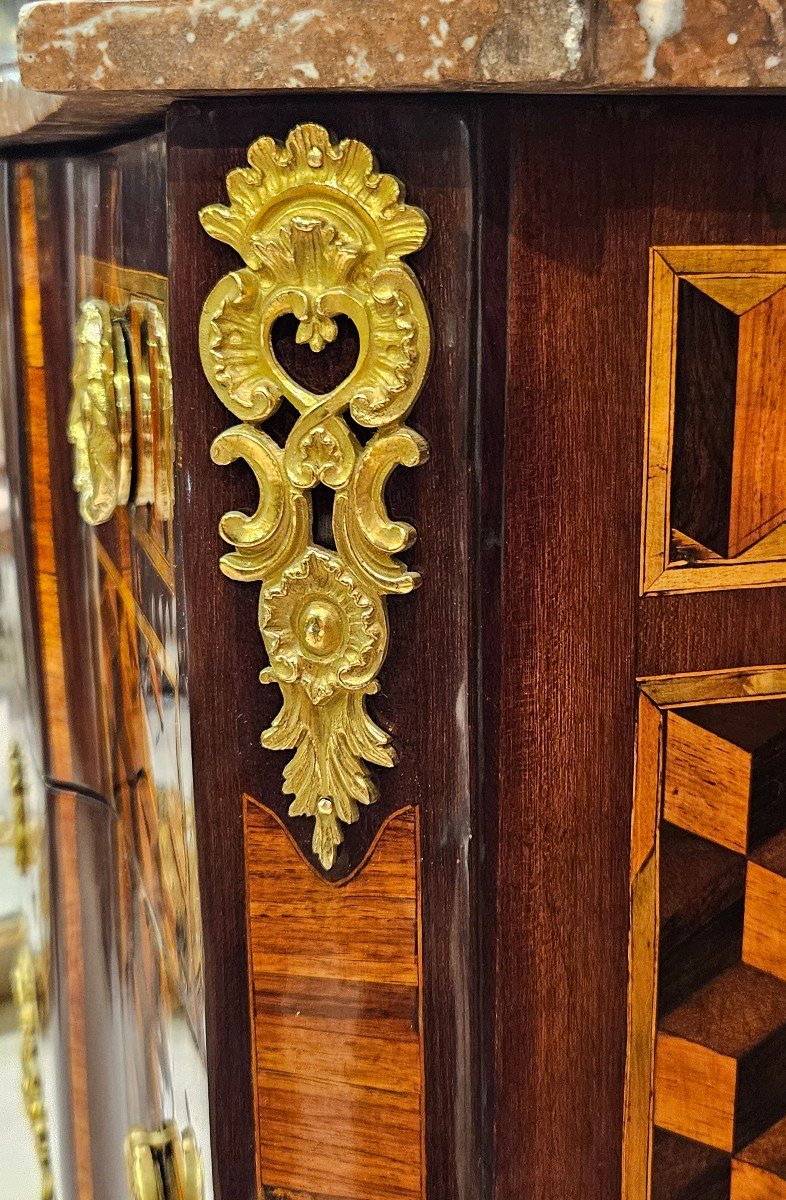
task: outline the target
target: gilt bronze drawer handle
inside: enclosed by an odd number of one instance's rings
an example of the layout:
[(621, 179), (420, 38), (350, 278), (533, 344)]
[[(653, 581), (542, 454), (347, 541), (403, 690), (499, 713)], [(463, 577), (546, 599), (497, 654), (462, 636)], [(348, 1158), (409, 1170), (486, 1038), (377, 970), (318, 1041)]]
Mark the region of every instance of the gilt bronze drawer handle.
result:
[(35, 861), (42, 832), (30, 822), (28, 810), (28, 792), (21, 747), (17, 741), (13, 740), (9, 743), (8, 756), (8, 767), (9, 789), (12, 811), (11, 819), (0, 822), (0, 846), (13, 846), (16, 866), (21, 875), (25, 875)]
[(99, 299), (87, 299), (81, 304), (75, 331), (75, 349), (72, 373), (72, 398), (68, 421), (68, 438), (74, 448), (74, 487), (78, 494), (80, 515), (88, 524), (97, 525), (109, 519), (117, 506), (127, 503), (130, 491), (132, 454), (131, 443), (131, 396), (127, 354), (123, 334), (118, 320), (113, 320), (109, 304)]
[(204, 1200), (204, 1166), (193, 1130), (188, 1126), (182, 1133), (172, 1120), (158, 1130), (151, 1131), (136, 1126), (128, 1132), (125, 1144), (126, 1171), (129, 1189), (133, 1200)]
[[(283, 146), (266, 136), (251, 144), (248, 165), (227, 175), (229, 206), (211, 205), (199, 214), (206, 232), (236, 249), (247, 266), (222, 277), (205, 302), (199, 333), (203, 369), (220, 402), (241, 422), (217, 436), (210, 453), (222, 466), (243, 458), (255, 474), (261, 498), (255, 513), (227, 512), (220, 524), (220, 534), (234, 549), (221, 558), (221, 569), (232, 579), (262, 582), (258, 622), (270, 663), (259, 678), (280, 686), (284, 706), (261, 738), (267, 748), (296, 750), (284, 772), (284, 792), (294, 796), (288, 814), (315, 819), (311, 848), (326, 871), (332, 867), (344, 825), (358, 820), (359, 808), (376, 800), (376, 789), (366, 763), (389, 767), (396, 761), (390, 738), (367, 714), (364, 698), (374, 693), (389, 643), (385, 596), (410, 592), (420, 579), (394, 556), (413, 543), (413, 528), (388, 516), (384, 493), (387, 479), (397, 465), (418, 466), (428, 456), (425, 440), (403, 423), (422, 389), (430, 357), (431, 330), (419, 281), (401, 259), (423, 246), (429, 229), (424, 212), (403, 202), (398, 181), (376, 172), (370, 149), (352, 138), (333, 144), (323, 127), (309, 123), (293, 129)], [(359, 357), (346, 378), (330, 390), (312, 391), (286, 372), (274, 349), (274, 323), (288, 314), (298, 321), (295, 342), (318, 353), (337, 338), (339, 317), (353, 322), (359, 341)], [(312, 489), (323, 483), (333, 492), (332, 527), (335, 549), (316, 544), (312, 518)], [(298, 414), (283, 448), (262, 428), (284, 399)], [(360, 440), (346, 418), (373, 434)]]
[(74, 488), (78, 495), (80, 516), (91, 526), (109, 521), (116, 509), (132, 501), (136, 504), (155, 504), (157, 515), (165, 520), (172, 515), (172, 379), (165, 319), (153, 301), (134, 300), (125, 308), (117, 310), (101, 299), (91, 298), (82, 301), (76, 325), (71, 398), (67, 435), (74, 448)]
[(40, 1023), (39, 1008), (39, 990), (35, 960), (28, 946), (24, 946), (20, 952), (12, 972), (12, 985), (22, 1042), (22, 1088), (26, 1110), (35, 1141), (35, 1146), (41, 1172), (41, 1200), (53, 1200), (54, 1190), (51, 1164), (48, 1117), (43, 1095), (38, 1053)]

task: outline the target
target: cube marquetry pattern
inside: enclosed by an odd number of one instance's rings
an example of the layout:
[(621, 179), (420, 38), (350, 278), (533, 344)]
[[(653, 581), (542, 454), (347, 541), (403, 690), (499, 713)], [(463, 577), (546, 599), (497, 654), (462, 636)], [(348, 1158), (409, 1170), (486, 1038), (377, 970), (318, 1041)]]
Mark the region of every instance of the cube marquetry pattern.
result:
[(678, 309), (675, 436), (672, 518), (675, 528), (722, 558), (733, 559), (756, 543), (783, 522), (786, 509), (786, 457), (780, 452), (786, 433), (786, 407), (783, 403), (784, 355), (786, 351), (786, 290), (780, 277), (753, 277), (746, 279), (680, 279)]
[(643, 518), (642, 591), (690, 592), (783, 583), (786, 573), (786, 416), (782, 385), (786, 368), (786, 246), (693, 245), (652, 247), (651, 254), (647, 411), (647, 461)]
[(786, 732), (750, 721), (736, 731), (732, 711), (704, 723), (673, 711), (666, 717), (666, 750), (659, 838), (657, 1007), (653, 1073), (651, 1200), (786, 1200), (786, 770)]

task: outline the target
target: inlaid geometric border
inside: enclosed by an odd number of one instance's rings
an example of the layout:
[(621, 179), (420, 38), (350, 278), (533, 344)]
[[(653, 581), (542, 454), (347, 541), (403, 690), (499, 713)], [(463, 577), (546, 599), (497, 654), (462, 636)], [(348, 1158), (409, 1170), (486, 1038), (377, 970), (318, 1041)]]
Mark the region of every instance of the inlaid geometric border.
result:
[(786, 698), (786, 665), (644, 678), (640, 679), (631, 831), (628, 1026), (624, 1112), (622, 1200), (649, 1200), (652, 1162), (654, 1091), (654, 1061), (656, 1037), (659, 930), (659, 824), (663, 774), (665, 767), (665, 729), (668, 710), (693, 706)]
[(670, 505), (675, 403), (677, 304), (680, 277), (695, 281), (743, 280), (756, 276), (786, 274), (786, 246), (653, 246), (650, 253), (649, 327), (648, 336), (646, 418), (642, 517), (641, 594), (664, 592), (679, 593), (781, 585), (786, 583), (786, 526), (781, 526), (734, 559), (710, 558), (699, 565), (670, 559), (671, 523)]

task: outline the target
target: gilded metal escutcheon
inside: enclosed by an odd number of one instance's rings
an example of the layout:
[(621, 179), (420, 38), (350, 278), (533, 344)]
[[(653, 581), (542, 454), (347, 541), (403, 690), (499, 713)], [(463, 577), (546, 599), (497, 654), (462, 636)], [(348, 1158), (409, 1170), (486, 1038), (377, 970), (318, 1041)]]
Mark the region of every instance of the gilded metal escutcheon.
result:
[[(261, 738), (267, 748), (296, 751), (284, 771), (284, 792), (294, 796), (288, 814), (314, 818), (312, 849), (326, 871), (333, 865), (343, 830), (378, 795), (367, 764), (390, 767), (396, 760), (389, 736), (369, 717), (364, 700), (374, 692), (388, 646), (387, 595), (411, 592), (420, 579), (395, 557), (415, 540), (413, 528), (387, 515), (385, 482), (397, 465), (418, 466), (428, 456), (425, 440), (403, 423), (423, 387), (431, 351), (431, 330), (425, 302), (416, 277), (401, 259), (422, 247), (429, 231), (425, 213), (403, 202), (400, 183), (376, 171), (370, 149), (352, 138), (334, 144), (323, 127), (306, 123), (291, 131), (284, 146), (265, 136), (249, 147), (248, 165), (227, 175), (229, 206), (211, 205), (199, 214), (206, 232), (236, 249), (247, 265), (221, 278), (205, 302), (199, 334), (203, 370), (220, 401), (240, 422), (217, 436), (210, 451), (216, 464), (245, 459), (259, 483), (260, 501), (255, 513), (227, 512), (220, 524), (221, 536), (234, 548), (221, 559), (221, 569), (232, 579), (262, 582), (258, 622), (270, 663), (260, 679), (280, 686), (284, 706)], [(360, 347), (356, 365), (339, 385), (320, 395), (295, 382), (277, 359), (272, 342), (274, 322), (287, 313), (298, 318), (297, 342), (318, 353), (338, 336), (336, 317), (343, 315), (355, 323)], [(320, 483), (334, 491), (332, 522), (335, 550), (314, 543), (311, 490)], [(283, 449), (262, 428), (284, 399), (299, 415)], [(344, 419), (345, 414), (373, 433), (363, 445)]]

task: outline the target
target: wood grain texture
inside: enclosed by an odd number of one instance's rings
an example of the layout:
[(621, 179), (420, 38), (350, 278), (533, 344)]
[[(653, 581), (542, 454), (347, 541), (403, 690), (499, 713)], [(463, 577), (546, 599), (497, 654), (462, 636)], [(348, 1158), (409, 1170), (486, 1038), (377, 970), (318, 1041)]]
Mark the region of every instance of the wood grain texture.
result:
[(494, 1147), (497, 1095), (495, 1080), (496, 1028), (498, 996), (497, 962), (503, 931), (499, 924), (498, 879), (501, 796), (498, 771), (504, 717), (501, 662), (503, 630), (502, 596), (504, 508), (505, 419), (508, 377), (508, 312), (511, 131), (507, 101), (498, 101), (481, 106), (475, 126), (478, 220), (476, 250), (477, 345), (475, 350), (479, 385), (474, 407), (475, 537), (471, 552), (475, 566), (472, 590), (472, 636), (478, 654), (471, 668), (473, 743), (472, 750), (472, 777), (477, 801), (473, 823), (473, 843), (477, 857), (471, 899), (479, 942), (477, 993), (482, 1014), (481, 1039), (480, 1157), (482, 1162), (481, 1195), (489, 1196), (494, 1186)]
[[(714, 1105), (713, 1095), (719, 1088), (711, 1083), (711, 1072), (702, 1068), (693, 1073), (694, 1051), (710, 1051), (724, 1061), (716, 1064), (723, 1091), (728, 1085), (729, 1064), (735, 1064), (736, 1080), (730, 1093), (733, 1117), (733, 1142), (726, 1148), (737, 1150), (751, 1142), (786, 1114), (786, 1029), (786, 986), (783, 982), (740, 963), (717, 976), (661, 1021), (659, 1037), (668, 1035), (685, 1044), (683, 1055), (686, 1095), (701, 1083), (701, 1091), (706, 1090), (705, 1102)], [(656, 1123), (663, 1124), (658, 1117), (658, 1084), (656, 1080), (655, 1097)], [(686, 1112), (694, 1107), (686, 1102)], [(717, 1141), (708, 1142), (722, 1148)]]
[(729, 553), (737, 380), (739, 322), (733, 313), (687, 281), (680, 279), (678, 285), (673, 442), (670, 516), (671, 526), (724, 557)]
[[(628, 1094), (639, 1095), (639, 1105), (626, 1107), (623, 1190), (626, 1200), (724, 1200), (750, 1186), (754, 1197), (774, 1171), (786, 1105), (786, 991), (780, 970), (781, 882), (786, 870), (783, 739), (784, 703), (777, 698), (704, 705), (653, 713), (639, 729), (631, 862), (640, 862), (644, 840), (637, 832), (653, 807), (659, 815), (654, 838), (657, 865), (655, 886), (642, 892), (641, 908), (631, 914), (631, 993), (634, 997), (636, 963), (656, 961), (658, 1003), (653, 1035), (651, 995), (641, 990), (629, 1016)], [(687, 675), (681, 680), (685, 698), (717, 694), (710, 680)], [(631, 1081), (646, 1089), (646, 1076), (640, 1066), (655, 1043), (654, 1068), (646, 1102)], [(662, 783), (656, 782), (663, 755), (654, 732), (656, 719), (666, 731)], [(736, 817), (730, 826), (724, 810), (727, 799)], [(664, 688), (663, 696), (670, 704), (678, 692)], [(646, 858), (636, 878), (643, 879), (651, 861)], [(649, 1022), (649, 1043), (635, 1030), (644, 1030)]]
[(734, 1141), (734, 1106), (736, 1086), (736, 1062), (700, 1044), (661, 1032), (656, 1039), (654, 1085), (655, 1100), (653, 1118), (658, 1127), (700, 1143), (731, 1152)]
[(420, 973), (419, 844), (417, 811), (409, 809), (388, 819), (366, 869), (339, 889), (323, 882), (303, 860), (279, 820), (251, 798), (245, 797), (245, 845), (247, 872), (249, 961), (257, 1087), (259, 1175), (262, 1192), (364, 1200), (372, 1194), (400, 1200), (420, 1200), (425, 1195), (423, 1070)]
[[(766, 110), (751, 110), (739, 115), (733, 136), (740, 138), (740, 152), (734, 156), (743, 173), (722, 183), (722, 175), (731, 169), (728, 159), (709, 170), (693, 173), (685, 191), (682, 212), (676, 215), (670, 199), (658, 206), (653, 221), (653, 240), (672, 271), (686, 274), (694, 288), (704, 276), (708, 284), (702, 289), (714, 294), (717, 282), (708, 277), (726, 274), (739, 292), (745, 281), (730, 278), (753, 274), (771, 277), (770, 291), (778, 287), (784, 270), (782, 236), (770, 205), (757, 198), (744, 165), (761, 152), (742, 131), (761, 117), (768, 161), (762, 166), (767, 178), (765, 190), (769, 196), (777, 193), (777, 185), (769, 170), (784, 149), (779, 135)], [(740, 586), (764, 587), (783, 581), (783, 546), (779, 542), (778, 548), (759, 555), (764, 561), (756, 563), (757, 551), (744, 552), (731, 568), (725, 563), (691, 565), (681, 564), (661, 575), (656, 587), (668, 590), (733, 587), (735, 578)], [(667, 161), (677, 175), (676, 157), (678, 143), (687, 126), (679, 113), (664, 161), (664, 184)], [(657, 535), (658, 523), (665, 524), (666, 507), (660, 507), (660, 517), (648, 515), (648, 534)], [(696, 121), (713, 120), (713, 109), (702, 105), (695, 112)], [(649, 558), (645, 576), (651, 586), (658, 574), (657, 563)], [(650, 461), (650, 484), (655, 491), (660, 485), (653, 469), (657, 454)], [(718, 184), (726, 189), (726, 199), (718, 199), (721, 193), (712, 191)], [(662, 296), (668, 325), (669, 296)], [(668, 244), (660, 235), (670, 236), (673, 230), (678, 235)], [(690, 147), (684, 144), (685, 162), (690, 161)], [(704, 435), (711, 442), (717, 433), (714, 429)], [(656, 410), (663, 397), (652, 395)], [(740, 308), (750, 296), (738, 296)], [(670, 372), (668, 360), (664, 365), (667, 380)], [(666, 566), (661, 555), (660, 572)], [(729, 294), (723, 299), (735, 302)]]
[(728, 1200), (731, 1176), (731, 1164), (728, 1154), (657, 1128), (654, 1132), (654, 1155), (651, 1191), (652, 1200)]
[[(43, 701), (42, 740), (43, 762), (37, 766), (68, 779), (73, 772), (73, 751), (69, 713), (72, 700), (67, 672), (60, 599), (61, 580), (56, 544), (57, 521), (54, 502), (58, 494), (58, 479), (52, 475), (49, 433), (53, 397), (44, 356), (45, 335), (50, 329), (48, 299), (53, 269), (52, 242), (58, 243), (52, 225), (42, 220), (36, 193), (36, 176), (33, 168), (21, 163), (16, 172), (17, 234), (16, 265), (20, 303), (17, 319), (20, 362), (24, 384), (24, 428), (27, 451), (26, 471), (32, 526), (27, 533), (33, 544), (32, 562), (37, 588), (35, 640), (42, 678), (39, 692)], [(64, 1176), (75, 1189), (78, 1200), (93, 1200), (90, 1126), (87, 1083), (84, 954), (77, 849), (76, 814), (72, 795), (54, 810), (56, 830), (53, 834), (63, 886), (59, 907), (62, 965), (59, 994), (62, 998), (60, 1062), (70, 1086), (70, 1102), (65, 1107), (66, 1153)]]
[[(43, 736), (35, 764), (48, 786), (47, 879), (52, 908), (47, 931), (52, 937), (53, 974), (51, 1048), (47, 1050), (45, 1087), (56, 1094), (55, 1143), (60, 1186), (81, 1200), (113, 1194), (124, 1171), (122, 1145), (127, 1126), (126, 1097), (119, 1088), (115, 980), (105, 955), (113, 940), (115, 850), (124, 847), (112, 807), (115, 781), (109, 772), (99, 675), (93, 537), (80, 520), (72, 487), (72, 455), (64, 434), (71, 387), (72, 325), (81, 284), (79, 256), (99, 248), (112, 259), (140, 249), (137, 261), (166, 263), (161, 184), (152, 187), (149, 141), (82, 157), (44, 156), (11, 165), (12, 251), (20, 401), (13, 430), (17, 467), (13, 486), (18, 538), (35, 583), (34, 603), (29, 604), (28, 668), (37, 676), (30, 695)], [(48, 888), (42, 881), (40, 901), (44, 906)], [(146, 218), (139, 224), (140, 203)]]
[(19, 614), (18, 636), (24, 669), (17, 683), (16, 703), (25, 710), (29, 737), (30, 762), (38, 764), (43, 763), (44, 725), (43, 675), (40, 644), (37, 631), (39, 625), (34, 540), (32, 536), (32, 499), (27, 481), (24, 397), (25, 381), (15, 311), (17, 290), (16, 265), (18, 217), (16, 200), (17, 180), (11, 163), (3, 162), (0, 166), (0, 268), (5, 282), (0, 292), (0, 326), (2, 341), (0, 352), (0, 370), (2, 374), (2, 409), (4, 467), (9, 494), (9, 511), (16, 511), (18, 519), (9, 522)]
[(742, 953), (743, 961), (786, 982), (786, 879), (782, 869), (775, 871), (766, 869), (754, 861), (747, 863), (745, 898), (745, 914)]
[[(747, 277), (694, 275), (680, 278), (676, 322), (676, 361), (673, 368), (664, 356), (657, 370), (674, 371), (674, 420), (670, 517), (672, 528), (689, 537), (685, 558), (705, 548), (724, 559), (735, 559), (782, 524), (786, 507), (786, 478), (779, 448), (785, 431), (781, 392), (783, 344), (786, 325), (786, 295), (781, 274), (764, 273)], [(717, 269), (723, 269), (726, 251), (707, 248), (706, 255), (715, 254)]]
[[(217, 575), (220, 513), (253, 504), (253, 491), (241, 467), (216, 472), (206, 454), (223, 417), (200, 372), (193, 333), (202, 301), (214, 280), (238, 263), (230, 251), (200, 239), (195, 209), (223, 197), (225, 172), (243, 161), (246, 143), (262, 132), (282, 137), (297, 120), (312, 119), (367, 141), (433, 219), (432, 242), (413, 262), (435, 317), (436, 362), (415, 416), (433, 449), (428, 466), (396, 480), (393, 507), (419, 526), (413, 565), (424, 572), (424, 585), (412, 605), (390, 606), (394, 630), (377, 713), (392, 724), (402, 760), (384, 779), (381, 803), (363, 818), (379, 823), (403, 801), (422, 805), (428, 1188), (432, 1198), (477, 1196), (482, 1176), (495, 1200), (581, 1195), (587, 1200), (607, 1200), (619, 1187), (623, 1122), (628, 930), (630, 918), (630, 800), (636, 708), (635, 677), (727, 670), (734, 676), (712, 681), (726, 698), (746, 694), (756, 670), (786, 661), (785, 599), (779, 589), (636, 598), (649, 258), (652, 245), (777, 244), (786, 143), (783, 102), (659, 101), (510, 98), (496, 101), (399, 99), (377, 106), (365, 99), (183, 104), (172, 115), (169, 132), (174, 342), (188, 619), (203, 892), (207, 899), (209, 1035), (218, 1194), (243, 1200), (255, 1194), (247, 1150), (254, 1136), (248, 1032), (240, 795), (262, 796), (281, 815), (280, 764), (260, 750), (256, 740), (276, 701), (255, 681), (261, 657), (253, 598)], [(702, 148), (721, 126), (729, 154), (707, 157)], [(500, 531), (499, 488), (504, 488), (504, 529)], [(475, 1054), (483, 1044), (482, 1089)], [(477, 311), (487, 316), (477, 345)]]
[(731, 1200), (786, 1200), (786, 1179), (763, 1167), (736, 1159), (732, 1162), (731, 1185)]
[[(53, 775), (69, 780), (72, 770), (65, 668), (53, 526), (53, 493), (57, 493), (51, 478), (49, 436), (50, 417), (44, 354), (45, 331), (42, 315), (42, 285), (35, 175), (31, 166), (20, 166), (16, 177), (19, 237), (17, 266), (20, 304), (19, 333), (22, 368), (24, 373), (26, 406), (26, 427), (29, 451), (27, 468), (32, 504), (32, 527), (35, 549), (35, 570), (38, 592), (39, 635), (47, 720), (47, 748), (46, 765)], [(50, 248), (45, 245), (43, 249), (44, 256)]]
[(154, 137), (70, 160), (60, 156), (17, 162), (13, 168), (17, 221), (16, 298), (20, 375), (24, 393), (30, 397), (19, 437), (27, 474), (20, 487), (26, 498), (24, 534), (36, 546), (37, 631), (41, 644), (40, 673), (47, 684), (42, 699), (46, 734), (39, 768), (54, 779), (110, 797), (113, 783), (107, 772), (100, 713), (101, 701), (94, 617), (92, 533), (80, 519), (72, 484), (73, 460), (64, 432), (69, 404), (73, 329), (78, 298), (100, 293), (100, 281), (80, 265), (85, 257), (121, 262), (130, 257), (139, 268), (166, 269), (165, 215), (163, 205), (163, 142)]
[(748, 840), (748, 824), (752, 766), (751, 755), (731, 742), (718, 736), (676, 713), (669, 713), (667, 720), (668, 753), (664, 789), (663, 818), (673, 824), (739, 852), (746, 852)]
[(757, 666), (750, 668), (736, 668), (714, 671), (709, 673), (691, 672), (640, 678), (639, 683), (641, 690), (661, 708), (668, 709), (677, 707), (690, 708), (717, 703), (725, 707), (734, 701), (750, 699), (757, 697), (783, 697), (786, 693), (786, 668), (778, 666)]
[(620, 1188), (627, 1005), (631, 795), (636, 712), (635, 634), (640, 466), (644, 364), (652, 173), (649, 135), (633, 110), (612, 102), (574, 103), (555, 99), (510, 101), (511, 170), (503, 592), (501, 606), (501, 724), (496, 853), (496, 994), (492, 1176), (496, 1200), (580, 1196), (587, 1200), (609, 1200)]
[(647, 378), (647, 412), (642, 532), (641, 590), (644, 594), (760, 587), (783, 583), (786, 537), (782, 519), (782, 469), (777, 449), (782, 413), (775, 396), (782, 337), (782, 297), (786, 256), (782, 244), (768, 245), (705, 244), (657, 246), (651, 252)]
[[(759, 264), (763, 271), (758, 274), (720, 276), (716, 274), (689, 274), (682, 277), (690, 284), (718, 302), (723, 307), (740, 316), (767, 300), (772, 294), (786, 285), (786, 273), (769, 269), (775, 264), (770, 261)], [(769, 253), (771, 260), (782, 253), (781, 247), (772, 247)], [(716, 251), (716, 247), (706, 247), (705, 252), (708, 258)], [(745, 254), (745, 247), (736, 247), (735, 254)], [(767, 248), (758, 248), (763, 258), (767, 252)], [(732, 248), (724, 248), (730, 252)]]
[[(581, 1195), (586, 1200), (607, 1200), (619, 1191), (624, 1113), (625, 1004), (628, 967), (630, 800), (636, 705), (633, 678), (774, 665), (786, 659), (785, 600), (779, 589), (635, 597), (639, 562), (641, 460), (645, 439), (646, 338), (651, 247), (706, 245), (776, 246), (783, 242), (779, 211), (786, 146), (782, 102), (733, 108), (724, 99), (653, 100), (644, 108), (620, 99), (550, 99), (510, 100), (511, 161), (508, 374), (506, 417), (504, 573), (502, 601), (500, 803), (495, 832), (496, 995), (492, 1172), (497, 1200)], [(700, 144), (723, 129), (724, 154), (706, 156)]]
[(738, 1153), (732, 1165), (731, 1190), (731, 1200), (786, 1200), (786, 1117)]
[(782, 288), (740, 316), (729, 530), (729, 551), (733, 557), (759, 541), (786, 520), (786, 458), (782, 452), (786, 428), (786, 407), (783, 403), (784, 359), (786, 355), (786, 289)]
[(659, 875), (658, 817), (661, 804), (664, 730), (661, 712), (645, 695), (639, 699), (631, 835), (630, 922), (628, 1004), (628, 1041), (624, 1108), (622, 1200), (640, 1200), (647, 1195), (652, 1155), (652, 1112), (654, 1040), (658, 977)]
[(742, 856), (664, 822), (660, 825), (659, 920), (659, 954), (658, 1009), (660, 1015), (668, 1013), (721, 971), (740, 961), (742, 950), (746, 863)]
[[(280, 793), (283, 757), (262, 749), (258, 737), (279, 706), (273, 689), (260, 687), (257, 674), (264, 663), (253, 590), (227, 581), (219, 572), (218, 520), (224, 511), (255, 507), (253, 482), (241, 464), (218, 471), (209, 458), (209, 444), (226, 422), (201, 370), (195, 333), (202, 303), (217, 278), (240, 264), (233, 252), (202, 233), (196, 216), (200, 206), (224, 199), (226, 171), (244, 162), (248, 144), (262, 133), (282, 138), (300, 120), (320, 121), (341, 136), (356, 136), (373, 148), (381, 167), (405, 181), (407, 199), (429, 212), (432, 239), (412, 260), (435, 322), (431, 375), (413, 413), (414, 425), (430, 442), (430, 460), (420, 471), (397, 471), (389, 487), (391, 511), (417, 525), (418, 539), (409, 558), (424, 580), (416, 596), (390, 606), (391, 642), (373, 715), (391, 728), (400, 761), (378, 779), (381, 799), (361, 815), (368, 831), (406, 804), (421, 806), (423, 914), (423, 1002), (425, 1022), (427, 1175), (430, 1196), (477, 1200), (481, 1178), (477, 918), (474, 901), (477, 841), (472, 839), (475, 756), (475, 637), (472, 627), (476, 519), (473, 475), (477, 376), (475, 265), (476, 248), (475, 129), (461, 100), (273, 99), (184, 104), (172, 110), (168, 136), (171, 267), (170, 310), (180, 471), (177, 507), (182, 524), (189, 649), (190, 715), (199, 734), (194, 740), (194, 770), (206, 947), (207, 1030), (217, 1194), (224, 1200), (250, 1200), (258, 1194), (250, 1151), (255, 1135), (248, 1007), (241, 796), (257, 795), (284, 820), (289, 800)], [(304, 846), (310, 837), (307, 822), (290, 821), (291, 833)], [(353, 826), (346, 831), (346, 864), (354, 864)]]

